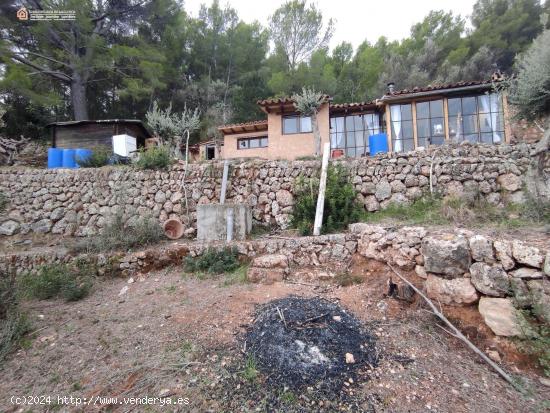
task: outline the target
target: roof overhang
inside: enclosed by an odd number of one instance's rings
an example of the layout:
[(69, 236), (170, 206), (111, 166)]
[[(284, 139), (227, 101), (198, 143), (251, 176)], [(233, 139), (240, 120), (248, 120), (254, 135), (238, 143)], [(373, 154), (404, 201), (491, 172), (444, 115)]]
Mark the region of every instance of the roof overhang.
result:
[(457, 94), (461, 94), (473, 92), (485, 92), (494, 88), (491, 83), (483, 83), (485, 84), (480, 84), (457, 87), (436, 89), (425, 91), (416, 92), (412, 91), (409, 93), (402, 93), (395, 95), (385, 95), (379, 100), (382, 102), (395, 103), (414, 100), (419, 98), (441, 96), (451, 96)]
[(263, 132), (268, 130), (268, 123), (266, 119), (265, 121), (244, 123), (231, 125), (226, 125), (218, 127), (218, 130), (222, 132), (225, 135), (238, 134), (242, 133), (257, 132)]
[(135, 119), (105, 119), (103, 120), (84, 120), (72, 121), (56, 122), (50, 123), (45, 126), (46, 128), (55, 127), (66, 127), (83, 125), (90, 124), (132, 124), (140, 127), (148, 139), (153, 136), (146, 127), (141, 120)]
[[(261, 100), (258, 100), (257, 103), (260, 107), (261, 110), (265, 113), (273, 113), (277, 114), (288, 113), (296, 113), (296, 109), (294, 100), (289, 97), (283, 97), (281, 98), (273, 98)], [(321, 103), (329, 103), (333, 99), (328, 95), (324, 95)]]

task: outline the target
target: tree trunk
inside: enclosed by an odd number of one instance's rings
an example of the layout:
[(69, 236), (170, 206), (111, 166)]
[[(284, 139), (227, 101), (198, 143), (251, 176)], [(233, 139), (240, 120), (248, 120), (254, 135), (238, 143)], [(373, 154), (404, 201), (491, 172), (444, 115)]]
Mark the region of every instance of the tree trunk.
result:
[(70, 89), (72, 105), (73, 113), (74, 120), (89, 120), (88, 114), (86, 95), (86, 82), (81, 75), (75, 73), (72, 77)]
[(321, 138), (318, 125), (317, 118), (317, 114), (315, 111), (311, 116), (312, 125), (315, 143), (315, 156), (320, 156), (321, 154)]

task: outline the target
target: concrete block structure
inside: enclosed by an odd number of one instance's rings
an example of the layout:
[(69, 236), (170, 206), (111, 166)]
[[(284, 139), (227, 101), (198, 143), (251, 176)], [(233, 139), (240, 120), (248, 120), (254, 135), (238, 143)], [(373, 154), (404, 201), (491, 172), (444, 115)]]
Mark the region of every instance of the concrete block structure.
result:
[(249, 206), (242, 204), (204, 204), (197, 206), (197, 239), (204, 241), (227, 240), (227, 210), (233, 209), (233, 240), (245, 240), (252, 228), (252, 216)]

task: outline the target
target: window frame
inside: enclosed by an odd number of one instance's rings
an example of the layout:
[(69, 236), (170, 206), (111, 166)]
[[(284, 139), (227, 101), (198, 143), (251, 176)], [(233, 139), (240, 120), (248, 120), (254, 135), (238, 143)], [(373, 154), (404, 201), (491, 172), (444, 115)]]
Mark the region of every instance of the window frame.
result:
[[(267, 134), (262, 136), (258, 136), (248, 137), (237, 138), (237, 150), (259, 149), (266, 148), (267, 148), (269, 143)], [(259, 144), (259, 146), (255, 147), (250, 147), (250, 142), (257, 140)], [(247, 142), (247, 147), (240, 147), (240, 142)], [(265, 140), (265, 145), (262, 146), (262, 141)]]
[[(392, 152), (398, 153), (405, 152), (416, 149), (415, 134), (415, 126), (416, 120), (414, 119), (413, 106), (417, 102), (412, 101), (409, 103), (397, 103), (389, 105), (390, 115), (391, 141), (391, 148)], [(400, 133), (403, 134), (403, 128), (402, 126), (404, 122), (410, 123), (412, 135), (409, 137), (403, 138), (405, 137), (398, 138), (395, 134), (394, 123), (398, 123), (397, 122), (401, 123)], [(401, 117), (401, 121), (395, 121), (391, 114), (391, 110), (393, 106), (399, 106)], [(410, 108), (410, 119), (403, 119), (403, 107), (407, 106), (411, 107)], [(400, 151), (395, 151), (395, 143), (400, 140), (402, 147)], [(405, 142), (412, 143), (412, 149), (405, 149)]]
[[(295, 115), (282, 115), (281, 118), (281, 127), (282, 135), (294, 135), (299, 134), (312, 133), (313, 131), (313, 121), (310, 116), (304, 116), (293, 114)], [(286, 132), (285, 129), (285, 119), (290, 119), (293, 118), (296, 120), (296, 131), (298, 132)], [(302, 121), (300, 121), (304, 118), (310, 118), (310, 120), (311, 130), (307, 131), (303, 131), (301, 130), (302, 126)]]
[[(441, 145), (445, 143), (447, 137), (446, 134), (448, 119), (445, 115), (445, 98), (441, 98), (437, 99), (414, 101), (415, 109), (414, 113), (415, 117), (413, 127), (416, 127), (416, 144), (415, 148), (422, 147), (426, 147), (430, 145)], [(437, 119), (441, 119), (443, 123), (442, 133), (439, 135), (435, 135), (432, 129), (433, 121)], [(441, 102), (441, 116), (434, 116), (432, 113), (432, 102)], [(420, 136), (420, 129), (419, 125), (423, 121), (428, 121), (428, 135), (424, 136)], [(419, 117), (419, 105), (423, 104), (428, 104), (428, 109), (427, 117)], [(435, 138), (442, 138), (442, 142), (439, 144), (432, 141)], [(421, 144), (420, 140), (425, 140), (428, 144)]]
[[(370, 128), (367, 119), (368, 117), (377, 118), (378, 120), (378, 133), (385, 133), (385, 123), (382, 117), (382, 113), (374, 111), (366, 111), (368, 112), (363, 112), (347, 114), (346, 113), (330, 116), (329, 121), (329, 131), (331, 150), (342, 149), (346, 157), (353, 157), (355, 158), (370, 155), (369, 136), (375, 133), (376, 128)], [(357, 141), (354, 135), (354, 145), (348, 145), (348, 140), (351, 139), (351, 134), (354, 134), (358, 132), (362, 133), (364, 145), (357, 145)], [(343, 146), (334, 146), (333, 141), (340, 133), (342, 136), (343, 142)], [(336, 119), (342, 119), (342, 132), (337, 126)], [(356, 125), (357, 117), (360, 117), (360, 129), (356, 129)], [(353, 150), (355, 154), (352, 156), (348, 156), (348, 150)], [(353, 126), (352, 130), (348, 130), (348, 122), (354, 125)], [(364, 150), (363, 154), (357, 155), (358, 150)]]
[[(506, 142), (506, 127), (504, 101), (504, 96), (500, 93), (485, 93), (481, 94), (472, 94), (447, 98), (449, 109), (447, 115), (447, 121), (449, 124), (449, 140), (457, 141), (457, 133), (451, 134), (451, 118), (459, 120), (461, 129), (462, 138), (459, 142), (468, 141), (473, 142), (469, 139), (465, 139), (465, 135), (478, 135), (474, 143), (488, 143), (483, 140), (483, 135), (498, 133), (502, 137), (500, 143), (493, 140), (493, 136), (491, 136), (491, 145), (498, 145)], [(491, 116), (496, 113), (497, 116), (501, 116), (501, 124), (502, 128), (496, 128), (488, 132), (483, 132), (481, 122), (482, 116)], [(489, 104), (489, 110), (486, 112), (480, 110), (480, 98), (486, 96), (491, 100), (495, 94), (497, 96), (500, 102), (497, 112), (492, 111), (491, 104)], [(476, 113), (472, 114), (464, 114), (463, 99), (475, 98)], [(475, 120), (474, 124), (476, 129), (474, 133), (465, 134), (465, 118), (469, 118), (475, 116)], [(449, 102), (456, 99), (460, 101), (460, 111), (455, 114), (451, 114)], [(491, 122), (491, 129), (493, 126)]]

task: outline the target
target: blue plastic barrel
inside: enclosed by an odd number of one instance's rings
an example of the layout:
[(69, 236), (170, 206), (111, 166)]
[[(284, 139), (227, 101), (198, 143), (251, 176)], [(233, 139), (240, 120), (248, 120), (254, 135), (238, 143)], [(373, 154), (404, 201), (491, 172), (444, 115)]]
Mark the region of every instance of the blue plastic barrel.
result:
[(75, 154), (76, 168), (80, 167), (79, 162), (87, 160), (92, 154), (92, 150), (88, 149), (85, 149), (79, 148), (75, 150)]
[(76, 167), (75, 156), (75, 149), (63, 149), (62, 162), (62, 167), (65, 168), (74, 168)]
[(369, 141), (370, 155), (373, 156), (381, 152), (385, 153), (388, 152), (388, 148), (387, 137), (386, 133), (380, 133), (369, 136)]
[(60, 168), (62, 165), (62, 158), (63, 150), (58, 148), (48, 148), (48, 156), (47, 167), (50, 168)]

